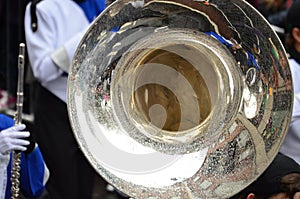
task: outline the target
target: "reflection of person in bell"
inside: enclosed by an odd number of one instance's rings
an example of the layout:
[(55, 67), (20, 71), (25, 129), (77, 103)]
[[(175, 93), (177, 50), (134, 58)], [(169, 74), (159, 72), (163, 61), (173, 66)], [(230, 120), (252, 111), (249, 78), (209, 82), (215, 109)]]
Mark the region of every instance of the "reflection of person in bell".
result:
[(244, 85), (243, 86), (243, 112), (247, 118), (251, 119), (258, 115), (258, 111), (260, 110), (260, 106), (262, 99), (259, 94), (264, 90), (262, 90), (263, 82), (260, 80), (259, 75), (260, 67), (257, 62), (254, 56), (249, 52), (242, 48), (242, 46), (233, 40), (227, 40), (223, 37), (214, 32), (207, 32), (205, 33), (215, 38), (227, 47), (233, 55), (237, 62), (244, 75), (243, 78)]
[(280, 153), (278, 153), (274, 160), (266, 170), (260, 177), (247, 187), (239, 193), (229, 199), (291, 199), (300, 199), (300, 165), (292, 159)]
[(20, 179), (20, 188), (21, 194), (26, 197), (31, 198), (38, 198), (44, 193), (45, 187), (46, 182), (48, 181), (49, 173), (48, 169), (45, 164), (41, 153), (36, 143), (30, 139), (30, 131), (22, 131), (27, 127), (23, 124), (14, 126), (14, 120), (6, 115), (0, 114), (0, 181), (0, 199), (7, 199), (11, 197), (11, 187), (12, 183), (11, 181), (12, 159), (11, 150), (17, 150), (21, 152)]

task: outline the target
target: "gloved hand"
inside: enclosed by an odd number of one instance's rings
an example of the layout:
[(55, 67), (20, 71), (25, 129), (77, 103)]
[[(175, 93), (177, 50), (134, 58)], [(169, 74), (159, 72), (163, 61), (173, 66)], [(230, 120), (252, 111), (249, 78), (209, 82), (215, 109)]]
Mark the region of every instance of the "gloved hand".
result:
[(20, 125), (14, 126), (4, 130), (0, 132), (0, 153), (4, 155), (4, 154), (8, 154), (11, 150), (15, 150), (24, 151), (28, 148), (25, 147), (31, 143), (27, 140), (24, 139), (30, 136), (30, 132), (28, 131), (22, 131), (27, 127), (23, 124)]

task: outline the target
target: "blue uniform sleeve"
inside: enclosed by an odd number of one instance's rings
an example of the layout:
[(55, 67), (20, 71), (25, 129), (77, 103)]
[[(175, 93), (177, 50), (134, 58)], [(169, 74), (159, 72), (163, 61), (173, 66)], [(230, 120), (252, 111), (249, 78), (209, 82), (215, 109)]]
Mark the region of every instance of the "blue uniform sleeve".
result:
[(10, 127), (14, 126), (14, 120), (8, 116), (3, 114), (0, 114), (0, 131), (1, 131)]
[[(47, 173), (45, 173), (46, 169), (47, 169), (42, 155), (38, 146), (29, 154), (22, 153), (21, 157), (20, 186), (20, 190), (22, 194), (26, 197), (31, 198), (37, 198), (41, 196), (45, 189), (45, 183), (47, 179)], [(8, 116), (0, 113), (0, 131), (8, 128), (14, 126), (14, 120)], [(7, 168), (7, 184), (5, 198), (10, 198), (11, 193), (11, 162), (12, 156), (10, 162)]]
[(22, 194), (26, 197), (33, 198), (37, 198), (41, 196), (45, 189), (46, 174), (45, 169), (46, 171), (46, 168), (43, 157), (38, 146), (31, 153), (27, 154), (23, 153), (21, 159), (21, 179), (20, 187)]
[(104, 0), (87, 0), (85, 1), (77, 4), (81, 7), (89, 21), (90, 22), (91, 22), (104, 10), (106, 5), (106, 1)]
[[(0, 131), (4, 130), (10, 127), (14, 126), (14, 120), (10, 117), (4, 114), (0, 114)], [(10, 174), (11, 168), (11, 162), (10, 162), (7, 168), (7, 180), (6, 178), (7, 184), (5, 194), (5, 199), (9, 199), (10, 197), (11, 187), (11, 183), (10, 179), (11, 175), (10, 176), (11, 172)]]

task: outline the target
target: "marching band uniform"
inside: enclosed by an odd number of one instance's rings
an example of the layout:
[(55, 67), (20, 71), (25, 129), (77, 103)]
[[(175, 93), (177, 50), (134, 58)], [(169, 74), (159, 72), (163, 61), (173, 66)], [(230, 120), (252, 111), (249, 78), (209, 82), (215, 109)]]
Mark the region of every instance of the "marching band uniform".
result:
[(44, 162), (44, 160), (37, 144), (32, 151), (26, 151), (29, 142), (23, 139), (29, 136), (29, 132), (25, 131), (21, 132), (25, 127), (25, 125), (15, 126), (13, 119), (5, 115), (0, 114), (0, 178), (0, 199), (7, 199), (11, 197), (11, 180), (12, 154), (9, 152), (12, 150), (20, 150), (26, 152), (21, 152), (20, 181), (20, 192), (26, 197), (32, 198), (36, 198), (40, 197), (43, 193), (45, 189), (45, 185), (49, 177), (49, 172)]
[[(73, 134), (69, 121), (66, 102), (67, 74), (75, 51), (82, 37), (88, 28), (91, 22), (105, 7), (105, 0), (43, 0), (33, 6), (30, 2), (27, 6), (25, 14), (25, 33), (28, 55), (30, 63), (34, 76), (38, 83), (35, 91), (36, 95), (34, 111), (35, 118), (34, 125), (34, 130), (36, 138), (51, 174), (49, 181), (46, 186), (47, 191), (50, 197), (56, 199), (87, 199), (91, 197), (93, 186), (93, 180), (96, 173), (84, 156), (77, 143)], [(37, 23), (33, 22), (35, 19)]]

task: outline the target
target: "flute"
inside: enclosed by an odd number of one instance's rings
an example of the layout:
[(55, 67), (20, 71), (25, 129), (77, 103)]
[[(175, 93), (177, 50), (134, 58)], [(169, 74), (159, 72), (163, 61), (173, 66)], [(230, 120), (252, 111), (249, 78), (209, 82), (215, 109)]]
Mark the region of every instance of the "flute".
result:
[[(15, 125), (17, 125), (21, 124), (22, 120), (23, 106), (23, 101), (24, 97), (23, 92), (23, 86), (24, 72), (25, 52), (25, 45), (24, 43), (20, 43), (19, 47), (18, 64), (18, 76), (17, 95), (16, 110), (14, 120)], [(12, 185), (11, 188), (11, 199), (17, 199), (19, 195), (20, 190), (19, 186), (20, 182), (19, 180), (20, 176), (21, 153), (18, 151), (13, 151), (12, 157), (13, 157), (12, 161), (11, 178)]]

